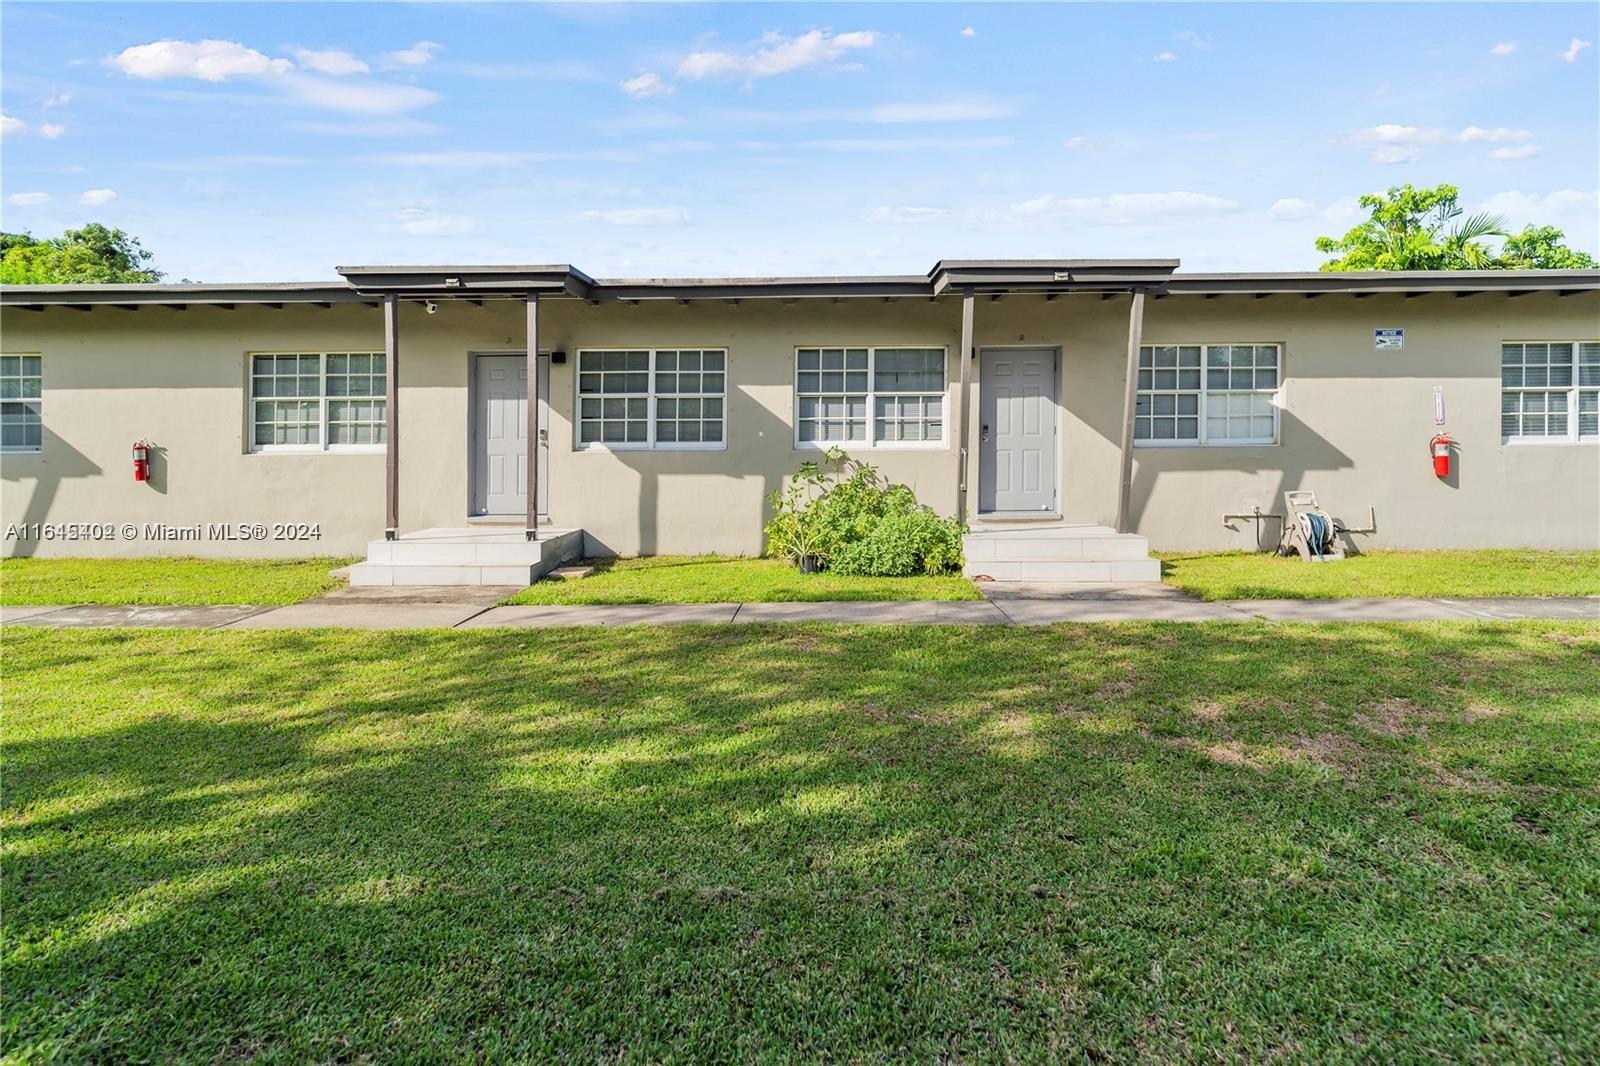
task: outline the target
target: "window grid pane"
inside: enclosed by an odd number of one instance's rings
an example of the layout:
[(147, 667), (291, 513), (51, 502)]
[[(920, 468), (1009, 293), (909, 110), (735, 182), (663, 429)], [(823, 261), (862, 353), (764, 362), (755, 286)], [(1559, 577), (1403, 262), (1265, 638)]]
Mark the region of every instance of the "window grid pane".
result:
[(1275, 344), (1181, 345), (1150, 345), (1141, 347), (1135, 403), (1135, 439), (1145, 441), (1180, 441), (1201, 444), (1218, 442), (1271, 444), (1277, 441), (1277, 411), (1272, 398), (1280, 383), (1279, 346)]
[(580, 442), (647, 446), (649, 441), (650, 350), (585, 350), (579, 353)]
[(1532, 341), (1502, 343), (1501, 365), (1501, 426), (1503, 439), (1563, 440), (1600, 438), (1600, 390), (1600, 341)]
[(0, 355), (0, 451), (25, 452), (42, 450), (42, 357), (35, 355)]
[(797, 435), (801, 442), (837, 443), (867, 443), (867, 388), (869, 350), (864, 348), (811, 348), (797, 350)]
[(668, 446), (687, 444), (721, 444), (724, 439), (724, 401), (726, 381), (725, 352), (718, 350), (663, 350), (655, 352), (654, 380), (656, 412), (656, 444)]
[(379, 445), (386, 440), (386, 364), (383, 352), (300, 352), (251, 355), (251, 446), (319, 448)]
[(943, 442), (946, 350), (940, 348), (801, 348), (796, 351), (796, 437), (800, 443), (852, 443), (868, 446)]

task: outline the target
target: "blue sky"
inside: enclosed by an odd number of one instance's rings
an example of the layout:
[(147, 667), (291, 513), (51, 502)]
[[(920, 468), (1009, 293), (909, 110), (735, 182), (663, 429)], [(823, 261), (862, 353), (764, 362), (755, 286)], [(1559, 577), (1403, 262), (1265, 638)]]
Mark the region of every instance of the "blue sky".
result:
[(1188, 270), (1314, 268), (1313, 237), (1352, 225), (1355, 195), (1403, 182), (1460, 184), (1468, 206), (1563, 226), (1575, 244), (1596, 251), (1600, 178), (1600, 7), (1594, 4), (1042, 5), (26, 4), (3, 4), (3, 226), (46, 235), (96, 219), (139, 234), (173, 280), (315, 280), (348, 263), (572, 262), (597, 276), (924, 272), (937, 257), (1179, 256)]

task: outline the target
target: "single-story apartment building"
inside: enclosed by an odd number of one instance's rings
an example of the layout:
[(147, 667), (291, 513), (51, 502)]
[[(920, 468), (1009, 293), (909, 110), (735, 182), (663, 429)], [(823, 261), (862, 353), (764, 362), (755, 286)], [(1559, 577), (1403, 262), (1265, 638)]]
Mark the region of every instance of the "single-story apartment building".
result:
[[(294, 555), (358, 553), (372, 540), (436, 528), (580, 529), (589, 554), (760, 553), (769, 495), (801, 464), (835, 445), (874, 463), (937, 510), (976, 522), (1035, 521), (1105, 526), (1144, 537), (1154, 549), (1222, 549), (1275, 544), (1285, 491), (1306, 489), (1374, 546), (1600, 548), (1600, 270), (1403, 273), (1182, 273), (1175, 260), (942, 261), (924, 276), (594, 280), (572, 266), (340, 267), (341, 281), (320, 283), (13, 286), (0, 290), (0, 501), (6, 555)], [(1436, 475), (1429, 444), (1442, 431), (1452, 438), (1450, 472)], [(136, 480), (131, 448), (148, 444), (148, 480)]]

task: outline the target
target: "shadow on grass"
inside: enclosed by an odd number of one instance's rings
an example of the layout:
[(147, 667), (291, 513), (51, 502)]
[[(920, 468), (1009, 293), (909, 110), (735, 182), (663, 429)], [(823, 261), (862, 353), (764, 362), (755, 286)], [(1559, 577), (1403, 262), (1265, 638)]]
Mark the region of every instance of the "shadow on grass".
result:
[(1586, 1057), (1600, 991), (1572, 975), (1597, 970), (1593, 793), (1600, 782), (1600, 641), (1592, 627), (1134, 626), (1011, 630), (777, 627), (454, 633), (59, 633), (7, 636), (5, 1033), (10, 1052), (75, 1058), (366, 1057), (1048, 1057), (1055, 1049), (1133, 1057), (1499, 1051)]

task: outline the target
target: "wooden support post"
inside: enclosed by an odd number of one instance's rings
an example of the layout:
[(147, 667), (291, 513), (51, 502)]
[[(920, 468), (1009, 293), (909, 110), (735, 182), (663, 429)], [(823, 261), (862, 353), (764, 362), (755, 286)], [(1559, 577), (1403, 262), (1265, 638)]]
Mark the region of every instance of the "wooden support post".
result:
[(1117, 532), (1130, 533), (1130, 512), (1133, 463), (1133, 449), (1138, 372), (1145, 298), (1145, 290), (1135, 289), (1132, 294), (1129, 324), (1126, 372), (1124, 416), (1122, 429), (1120, 459), (1121, 463), (1117, 515)]
[(398, 401), (399, 353), (398, 320), (399, 302), (393, 294), (384, 297), (383, 313), (386, 366), (385, 451), (386, 520), (385, 536), (386, 540), (396, 540), (398, 533), (399, 520), (398, 427)]
[(537, 522), (539, 434), (538, 410), (540, 401), (538, 366), (539, 336), (538, 327), (539, 297), (537, 293), (529, 293), (526, 298), (526, 411), (527, 465), (526, 540), (533, 541), (538, 539)]
[(971, 376), (973, 363), (974, 289), (968, 285), (962, 292), (962, 312), (960, 334), (960, 379), (959, 412), (957, 432), (959, 464), (957, 492), (957, 519), (965, 523), (968, 518), (968, 486)]

